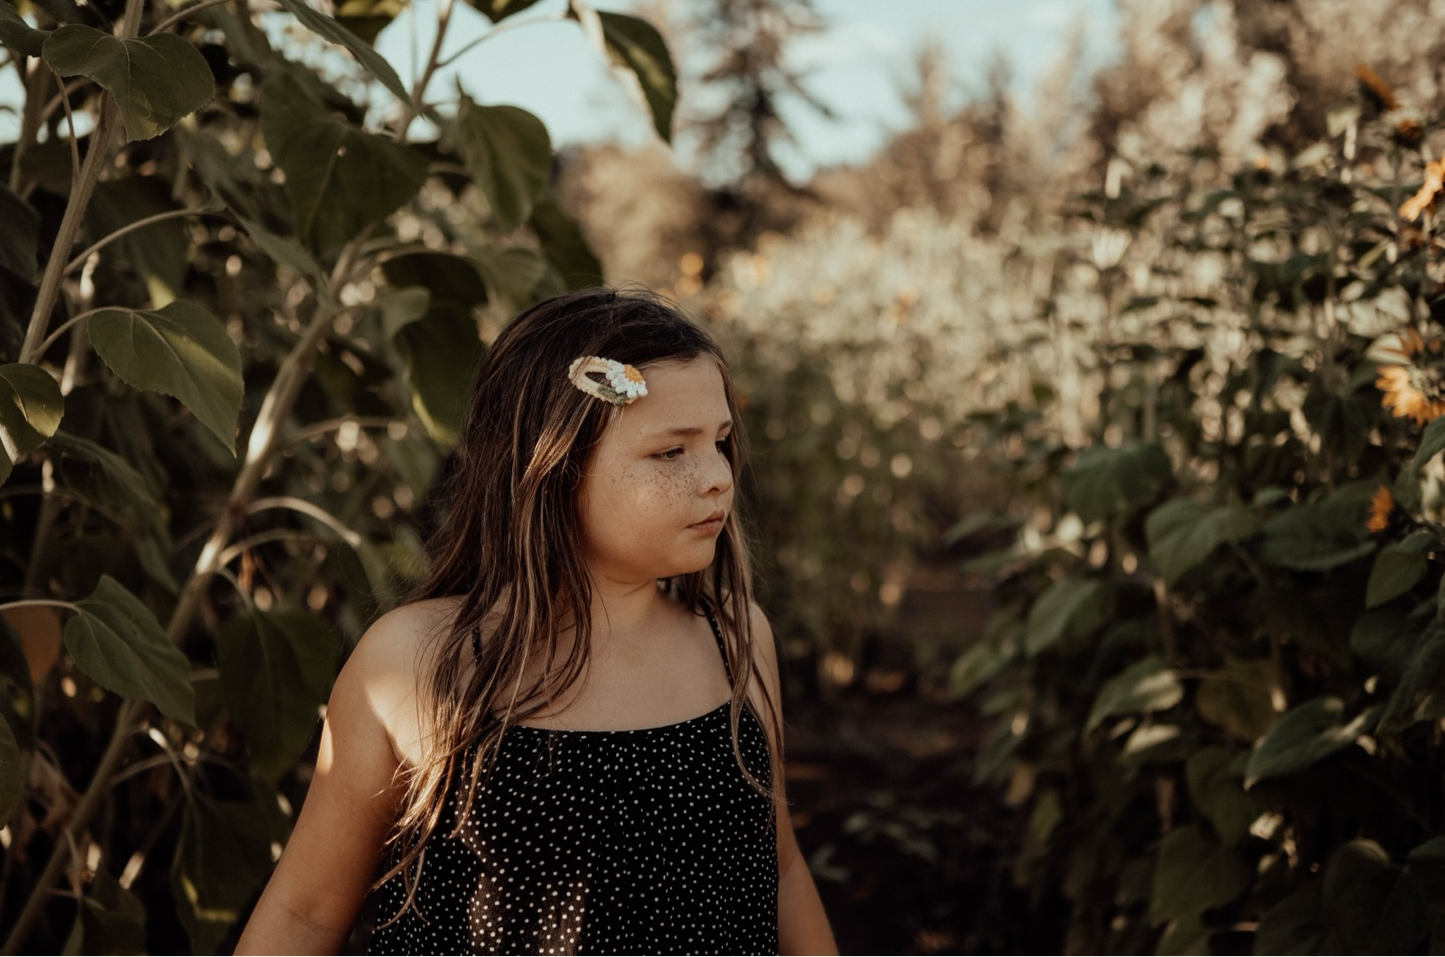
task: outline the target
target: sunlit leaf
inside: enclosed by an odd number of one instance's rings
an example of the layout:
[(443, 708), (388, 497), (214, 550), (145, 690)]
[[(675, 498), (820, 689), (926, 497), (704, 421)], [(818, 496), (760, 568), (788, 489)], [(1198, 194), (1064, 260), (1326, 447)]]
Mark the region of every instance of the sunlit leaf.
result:
[(133, 388), (162, 392), (180, 400), (227, 449), (234, 451), (235, 431), (243, 391), (239, 352), (221, 322), (194, 302), (176, 301), (157, 311), (105, 308), (88, 319), (91, 344), (109, 367)]
[(528, 224), (537, 236), (543, 253), (555, 269), (560, 281), (560, 288), (555, 291), (573, 290), (598, 285), (603, 279), (601, 263), (576, 224), (549, 198), (536, 204)]
[(1103, 685), (1095, 699), (1086, 724), (1088, 731), (1096, 728), (1105, 718), (1116, 715), (1152, 713), (1169, 709), (1182, 699), (1183, 689), (1174, 672), (1157, 655), (1150, 655), (1132, 665)]
[(169, 642), (152, 612), (123, 586), (105, 574), (90, 597), (76, 603), (76, 614), (65, 624), (64, 641), (77, 666), (100, 685), (124, 697), (151, 701), (165, 714), (187, 724), (194, 724), (194, 691), (188, 676), (190, 665), (184, 654)]
[(8, 478), (15, 462), (56, 433), (63, 413), (63, 400), (58, 383), (49, 373), (34, 364), (0, 364), (0, 483)]
[(223, 701), (241, 729), (250, 748), (252, 769), (271, 785), (291, 770), (312, 736), (318, 721), (318, 707), (327, 700), (341, 650), (335, 631), (324, 619), (295, 612), (256, 612), (227, 622), (220, 630), (216, 643)]
[(269, 73), (261, 87), (261, 115), (263, 135), (277, 166), (284, 172), (297, 235), (312, 251), (323, 254), (336, 250), (409, 200), (419, 189), (427, 176), (426, 158), (391, 139), (365, 132), (334, 114), (287, 69)]
[(176, 34), (164, 33), (123, 40), (84, 25), (68, 24), (57, 29), (44, 43), (43, 56), (49, 67), (61, 76), (86, 75), (111, 94), (121, 113), (128, 141), (149, 139), (159, 135), (210, 101), (215, 91), (211, 70), (196, 47)]
[(531, 113), (513, 106), (479, 106), (463, 94), (459, 99), (453, 133), (456, 143), (474, 183), (486, 196), (497, 224), (505, 231), (515, 230), (529, 218), (535, 205), (546, 194), (551, 168), (551, 143), (545, 125)]
[(1246, 788), (1262, 780), (1297, 773), (1353, 744), (1360, 735), (1368, 732), (1373, 727), (1376, 713), (1368, 709), (1347, 722), (1343, 717), (1343, 702), (1337, 697), (1319, 697), (1301, 704), (1282, 716), (1250, 756), (1245, 775)]
[(304, 0), (279, 0), (282, 6), (308, 28), (325, 39), (343, 46), (357, 59), (366, 70), (399, 99), (405, 102), (409, 102), (409, 95), (392, 66), (365, 42), (332, 18), (317, 11)]

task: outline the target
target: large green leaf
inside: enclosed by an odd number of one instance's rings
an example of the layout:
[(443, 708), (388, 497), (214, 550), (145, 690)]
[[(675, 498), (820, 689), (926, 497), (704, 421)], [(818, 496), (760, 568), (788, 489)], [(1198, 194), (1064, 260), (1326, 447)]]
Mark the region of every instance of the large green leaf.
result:
[(1220, 747), (1206, 747), (1191, 756), (1186, 766), (1186, 775), (1193, 803), (1205, 816), (1222, 842), (1228, 846), (1237, 845), (1248, 835), (1250, 827), (1262, 809), (1254, 796), (1244, 790), (1242, 773), (1235, 757)]
[(468, 317), (438, 313), (399, 329), (393, 340), (407, 365), (407, 380), (411, 392), (413, 409), (434, 439), (445, 445), (452, 445), (457, 439), (466, 409), (467, 386), (484, 351), (475, 321)]
[(16, 738), (7, 719), (0, 718), (0, 820), (8, 821), (23, 792), (21, 769), (21, 755)]
[(62, 418), (63, 400), (58, 383), (49, 373), (35, 365), (14, 363), (0, 366), (0, 483), (8, 478), (15, 462), (55, 433)]
[(1262, 780), (1296, 773), (1353, 744), (1358, 737), (1372, 729), (1375, 711), (1365, 711), (1347, 722), (1343, 718), (1343, 701), (1334, 697), (1319, 697), (1303, 703), (1282, 716), (1253, 752), (1246, 767), (1246, 788)]
[(264, 139), (277, 165), (286, 175), (285, 187), (292, 206), (296, 235), (316, 253), (333, 252), (412, 198), (425, 180), (428, 166), (424, 156), (390, 139), (365, 132), (332, 113), (289, 69), (270, 72), (261, 87), (261, 116)]
[(154, 580), (174, 593), (177, 587), (170, 565), (172, 550), (167, 524), (168, 510), (148, 481), (123, 458), (91, 441), (58, 431), (49, 443), (60, 455), (58, 472), (64, 485), (83, 500), (99, 507), (118, 520), (133, 536), (142, 566)]
[(245, 218), (238, 219), (245, 230), (265, 254), (276, 264), (286, 266), (301, 275), (307, 276), (314, 280), (313, 287), (318, 290), (323, 289), (324, 272), (314, 258), (293, 239), (282, 237), (271, 232), (259, 223)]
[(1413, 458), (1411, 467), (1412, 471), (1421, 468), (1445, 448), (1445, 417), (1436, 417), (1426, 426), (1422, 434), (1420, 444)]
[(551, 143), (545, 125), (531, 113), (513, 106), (479, 106), (464, 95), (459, 100), (453, 132), (456, 145), (475, 184), (486, 196), (497, 224), (505, 231), (513, 231), (526, 222), (537, 202), (546, 194), (551, 168)]
[(19, 14), (14, 6), (6, 0), (0, 0), (0, 44), (23, 56), (40, 57), (45, 39), (50, 35), (49, 31), (42, 31), (31, 28)]
[(670, 143), (673, 114), (677, 99), (677, 76), (670, 54), (660, 33), (646, 21), (626, 15), (598, 11), (607, 52), (613, 62), (630, 70), (635, 74), (643, 95), (652, 115), (655, 129), (663, 140)]
[(1160, 445), (1131, 443), (1117, 448), (1094, 445), (1080, 452), (1075, 463), (1061, 476), (1065, 502), (1085, 523), (1125, 513), (1152, 503), (1163, 489), (1171, 474), (1170, 460)]
[(1429, 561), (1424, 554), (1397, 545), (1390, 545), (1381, 550), (1376, 557), (1366, 590), (1366, 608), (1373, 608), (1386, 603), (1407, 592), (1424, 578), (1429, 568)]
[(1296, 505), (1272, 517), (1265, 523), (1258, 553), (1260, 559), (1269, 564), (1300, 571), (1320, 571), (1348, 563), (1373, 552), (1376, 546), (1366, 527), (1369, 499), (1377, 487), (1377, 483), (1365, 481), (1344, 486), (1321, 500)]
[(194, 302), (176, 301), (157, 311), (105, 308), (88, 319), (92, 346), (111, 369), (133, 388), (163, 392), (180, 400), (227, 449), (234, 451), (236, 424), (243, 391), (239, 352), (221, 322)]
[[(1413, 643), (1407, 665), (1380, 718), (1380, 731), (1390, 733), (1398, 732), (1419, 721), (1436, 719), (1445, 716), (1445, 629), (1438, 621), (1431, 624), (1420, 638)], [(1402, 643), (1411, 640), (1403, 634), (1396, 639)]]
[(519, 246), (506, 247), (488, 247), (475, 251), (476, 261), (491, 293), (505, 298), (518, 307), (531, 303), (534, 292), (547, 274), (547, 263), (534, 250)]
[(556, 270), (559, 284), (557, 291), (581, 289), (599, 284), (604, 276), (600, 262), (576, 224), (549, 197), (535, 205), (529, 224), (538, 239), (543, 253)]
[(1149, 514), (1145, 526), (1150, 558), (1166, 583), (1172, 586), (1186, 573), (1203, 562), (1221, 544), (1239, 542), (1252, 536), (1259, 528), (1259, 521), (1249, 509), (1238, 505), (1214, 507), (1182, 499), (1176, 499), (1163, 504)]
[(1424, 905), (1416, 888), (1391, 861), (1384, 849), (1372, 840), (1356, 839), (1336, 847), (1324, 869), (1321, 891), (1321, 911), (1330, 932), (1328, 952), (1352, 954), (1400, 954), (1417, 953), (1426, 936)]
[(1150, 655), (1132, 665), (1105, 683), (1096, 697), (1086, 724), (1086, 730), (1093, 730), (1106, 718), (1114, 715), (1147, 714), (1170, 709), (1182, 699), (1183, 689), (1174, 672), (1157, 655)]
[(569, 0), (568, 15), (580, 24), (589, 41), (642, 100), (651, 112), (657, 133), (665, 142), (670, 142), (673, 113), (677, 98), (676, 72), (665, 42), (657, 30), (645, 21), (632, 16), (598, 11), (580, 0)]
[(305, 26), (325, 39), (343, 46), (356, 58), (367, 71), (403, 102), (408, 102), (410, 97), (392, 66), (364, 41), (334, 19), (315, 10), (304, 0), (279, 0), (282, 6)]
[[(28, 203), (0, 183), (0, 269), (8, 270), (25, 281), (33, 280), (37, 271), (37, 244), (40, 216)], [(3, 10), (3, 0), (0, 0), (0, 10)]]
[(1166, 920), (1197, 917), (1204, 911), (1233, 901), (1249, 887), (1253, 874), (1252, 869), (1239, 854), (1215, 841), (1197, 826), (1178, 827), (1165, 837), (1160, 847), (1155, 865), (1150, 914), (1156, 924)]
[(165, 714), (187, 724), (194, 724), (194, 690), (188, 676), (190, 665), (184, 654), (169, 642), (152, 612), (123, 586), (105, 574), (90, 597), (75, 604), (76, 613), (64, 627), (64, 642), (76, 665), (100, 685), (125, 697), (151, 701)]
[(272, 785), (293, 768), (316, 728), (319, 706), (327, 700), (335, 673), (340, 649), (335, 632), (325, 620), (306, 614), (291, 612), (258, 612), (231, 620), (221, 627), (217, 640), (217, 656), (223, 701), (242, 731), (252, 754), (252, 769)]
[(1035, 602), (1028, 615), (1024, 644), (1026, 652), (1030, 657), (1056, 645), (1066, 637), (1083, 637), (1095, 631), (1112, 617), (1115, 603), (1113, 591), (1105, 581), (1085, 578), (1064, 578), (1050, 586)]
[(285, 823), (276, 805), (274, 795), (257, 792), (247, 802), (212, 800), (192, 787), (184, 812), (172, 870), (172, 886), (177, 912), (190, 937), (192, 954), (214, 954), (272, 869), (271, 844), (285, 839)]
[[(470, 318), (475, 307), (486, 304), (488, 300), (487, 289), (476, 265), (466, 258), (445, 253), (421, 252), (401, 255), (387, 260), (381, 268), (389, 284), (398, 289), (421, 288), (428, 292), (427, 314)], [(394, 332), (407, 323), (398, 321), (388, 330)]]
[(119, 108), (128, 141), (150, 139), (162, 133), (210, 101), (214, 92), (213, 75), (203, 56), (190, 42), (173, 33), (154, 34), (143, 38), (120, 39), (85, 25), (69, 24), (59, 28), (44, 42), (43, 55), (49, 67), (61, 76), (85, 75), (109, 92)]
[(1235, 737), (1249, 743), (1255, 743), (1272, 728), (1278, 717), (1273, 705), (1273, 690), (1277, 682), (1275, 667), (1269, 659), (1239, 659), (1226, 655), (1224, 668), (1204, 676), (1195, 694), (1195, 705), (1202, 719), (1225, 730)]

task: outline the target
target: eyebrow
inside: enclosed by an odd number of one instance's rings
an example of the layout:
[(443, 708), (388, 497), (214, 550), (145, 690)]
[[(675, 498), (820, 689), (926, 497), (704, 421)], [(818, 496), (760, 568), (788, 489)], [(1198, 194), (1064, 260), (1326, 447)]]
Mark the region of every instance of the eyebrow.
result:
[[(655, 434), (659, 436), (674, 437), (684, 437), (704, 434), (705, 430), (698, 427), (677, 427), (671, 429), (663, 430)], [(733, 425), (733, 421), (729, 419), (721, 423), (718, 429), (720, 431)]]

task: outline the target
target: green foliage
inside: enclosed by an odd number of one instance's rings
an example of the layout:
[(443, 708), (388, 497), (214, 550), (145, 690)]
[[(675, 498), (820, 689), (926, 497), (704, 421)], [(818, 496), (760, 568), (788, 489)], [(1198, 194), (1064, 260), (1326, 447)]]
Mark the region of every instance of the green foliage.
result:
[(193, 44), (173, 34), (165, 33), (142, 38), (119, 39), (88, 26), (68, 24), (57, 30), (44, 41), (43, 57), (58, 76), (87, 76), (110, 94), (122, 114), (127, 140), (132, 141), (155, 138), (210, 101), (215, 92), (210, 68)]
[(241, 365), (238, 350), (218, 320), (193, 302), (177, 301), (155, 311), (104, 309), (93, 314), (88, 321), (90, 341), (98, 354), (119, 377), (134, 388), (162, 392), (179, 398), (228, 449), (234, 449), (235, 424), (242, 397)]
[[(1391, 131), (1354, 117), (1361, 154), (1344, 149), (1345, 125), (1295, 163), (1209, 185), (1161, 170), (1115, 195), (1078, 195), (1071, 210), (1090, 249), (1072, 263), (1102, 307), (1091, 391), (1061, 395), (1033, 371), (1032, 395), (975, 417), (991, 434), (1017, 436), (989, 462), (1008, 484), (1016, 542), (968, 565), (1000, 590), (1000, 621), (1023, 622), (1021, 634), (992, 629), (954, 663), (953, 688), (998, 722), (979, 756), (975, 780), (1008, 783), (1007, 801), (1024, 806), (1014, 844), (1016, 883), (1036, 896), (1061, 886), (1069, 902), (1068, 948), (1078, 952), (1223, 953), (1405, 953), (1445, 947), (1439, 864), (1445, 805), (1445, 628), (1442, 619), (1445, 420), (1433, 403), (1442, 340), (1437, 211), (1401, 223), (1412, 171), (1391, 180), (1360, 165), (1392, 154)], [(1201, 259), (1217, 270), (1204, 291), (1184, 278)], [(1067, 308), (1056, 289), (1034, 308), (1046, 316)], [(1059, 429), (1025, 427), (1027, 421), (1077, 423), (1068, 444)], [(1431, 237), (1414, 244), (1389, 239), (1404, 228)], [(1134, 289), (1117, 293), (1132, 268)]]
[[(410, 91), (369, 43), (405, 0), (351, 0), (332, 18), (301, 0), (280, 3), (295, 21), (281, 50), (261, 20), (287, 14), (232, 5), (192, 13), (157, 31), (170, 7), (94, 10), (58, 0), (17, 8), (0, 0), (0, 41), (29, 69), (18, 139), (0, 151), (0, 640), (0, 817), (11, 835), (0, 879), (0, 920), (12, 951), (213, 953), (225, 946), (270, 869), (304, 794), (320, 710), (348, 644), (422, 573), (422, 506), (461, 424), (466, 384), (485, 347), (483, 333), (540, 296), (601, 279), (598, 259), (553, 197), (551, 141), (542, 122), (516, 107), (427, 100), (429, 73)], [(659, 111), (671, 107), (671, 62), (655, 31), (633, 18), (605, 19)], [(54, 90), (68, 76), (68, 109), (90, 121), (76, 143)], [(441, 133), (434, 143), (407, 139), (418, 115)], [(528, 3), (478, 4), (497, 21)], [(323, 41), (342, 45), (350, 55), (310, 56)], [(123, 132), (101, 116), (117, 109)]]

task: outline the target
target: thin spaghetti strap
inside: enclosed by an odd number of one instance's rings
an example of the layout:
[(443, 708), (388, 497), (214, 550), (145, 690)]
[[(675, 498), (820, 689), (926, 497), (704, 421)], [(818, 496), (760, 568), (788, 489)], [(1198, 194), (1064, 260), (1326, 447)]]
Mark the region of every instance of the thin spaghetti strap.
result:
[(709, 623), (717, 643), (718, 647), (730, 685), (733, 681), (733, 677), (722, 632), (718, 622), (715, 617), (709, 602), (703, 599), (700, 604)]

